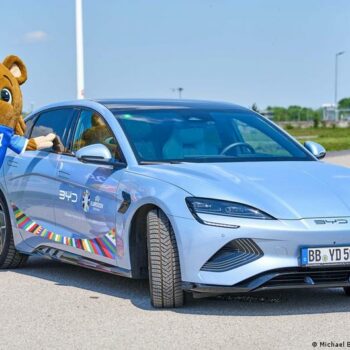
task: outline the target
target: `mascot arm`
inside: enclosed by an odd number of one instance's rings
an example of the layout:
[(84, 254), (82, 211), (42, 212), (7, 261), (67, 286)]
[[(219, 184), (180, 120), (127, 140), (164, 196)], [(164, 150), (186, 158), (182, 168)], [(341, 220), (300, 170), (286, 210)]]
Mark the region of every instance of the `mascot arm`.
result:
[(17, 135), (13, 135), (11, 138), (9, 143), (8, 146), (11, 150), (18, 154), (20, 154), (25, 151), (29, 140), (24, 137)]
[[(46, 148), (50, 148), (53, 147), (53, 142), (56, 136), (55, 134), (51, 133), (47, 135), (29, 139), (26, 145), (26, 149), (25, 150), (31, 151), (38, 150)], [(17, 123), (15, 127), (15, 134), (21, 136), (25, 134), (26, 129), (26, 125), (24, 121), (22, 116), (20, 116)]]
[(41, 136), (34, 138), (29, 139), (27, 144), (26, 146), (26, 150), (32, 151), (34, 150), (38, 150), (48, 148), (52, 148), (53, 146), (53, 142), (56, 137), (56, 135), (52, 133), (49, 134), (45, 136)]
[(45, 136), (42, 136), (34, 138), (28, 140), (28, 139), (22, 136), (17, 135), (13, 135), (8, 146), (11, 150), (18, 154), (22, 153), (26, 150), (37, 150), (54, 147), (53, 146), (53, 142), (56, 136), (56, 135), (51, 133)]
[[(31, 151), (38, 150), (46, 148), (50, 148), (53, 147), (53, 142), (56, 136), (55, 134), (51, 133), (47, 135), (29, 139), (26, 145), (26, 149), (25, 150)], [(21, 115), (15, 127), (15, 134), (21, 136), (25, 134), (26, 129), (26, 125), (24, 121), (22, 116)]]

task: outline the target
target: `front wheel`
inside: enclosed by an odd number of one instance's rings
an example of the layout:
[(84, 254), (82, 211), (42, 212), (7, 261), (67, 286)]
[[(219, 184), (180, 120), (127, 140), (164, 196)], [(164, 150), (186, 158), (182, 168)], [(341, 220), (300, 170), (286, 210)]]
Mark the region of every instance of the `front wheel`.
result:
[(16, 250), (14, 242), (9, 213), (6, 203), (2, 195), (0, 195), (0, 269), (8, 269), (20, 267), (24, 265), (28, 258), (28, 256), (22, 254)]
[(350, 287), (344, 287), (344, 291), (347, 296), (350, 296)]
[(154, 209), (149, 212), (147, 218), (147, 236), (149, 277), (151, 300), (152, 305), (157, 308), (170, 308), (183, 306), (184, 301), (184, 293), (182, 289), (180, 266), (178, 253), (175, 235), (168, 218), (160, 209)]

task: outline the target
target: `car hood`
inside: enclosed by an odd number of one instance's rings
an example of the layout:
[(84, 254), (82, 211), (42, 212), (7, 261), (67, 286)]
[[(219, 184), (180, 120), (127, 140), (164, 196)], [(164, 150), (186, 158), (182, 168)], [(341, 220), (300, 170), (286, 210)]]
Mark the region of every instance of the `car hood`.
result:
[(149, 176), (176, 185), (194, 196), (219, 199), (243, 203), (257, 208), (279, 219), (294, 219), (322, 217), (339, 217), (350, 216), (350, 169), (317, 161), (273, 162), (244, 162), (222, 163), (191, 163), (148, 165), (138, 166), (134, 171), (142, 175)]

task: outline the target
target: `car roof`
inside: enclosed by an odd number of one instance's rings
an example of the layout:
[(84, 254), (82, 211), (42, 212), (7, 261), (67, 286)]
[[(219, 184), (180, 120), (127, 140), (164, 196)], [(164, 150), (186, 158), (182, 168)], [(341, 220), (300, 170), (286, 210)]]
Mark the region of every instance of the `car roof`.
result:
[(238, 105), (226, 102), (218, 102), (201, 100), (171, 99), (82, 99), (80, 100), (75, 100), (56, 102), (39, 108), (29, 114), (26, 119), (36, 114), (52, 108), (73, 107), (86, 107), (95, 108), (99, 111), (102, 107), (112, 111), (123, 110), (168, 109), (213, 109), (222, 110), (226, 109), (245, 110), (249, 110), (249, 109)]
[(179, 108), (188, 109), (243, 109), (247, 109), (235, 104), (224, 102), (218, 102), (202, 100), (171, 99), (98, 99), (94, 101), (103, 105), (110, 110), (123, 109), (175, 109)]

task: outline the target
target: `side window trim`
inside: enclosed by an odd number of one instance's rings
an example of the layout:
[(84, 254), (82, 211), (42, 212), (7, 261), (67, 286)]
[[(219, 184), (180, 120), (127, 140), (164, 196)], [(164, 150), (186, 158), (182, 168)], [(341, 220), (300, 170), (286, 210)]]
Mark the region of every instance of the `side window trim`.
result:
[(69, 132), (68, 132), (66, 144), (67, 144), (66, 151), (65, 155), (75, 157), (75, 155), (73, 151), (72, 150), (73, 141), (75, 133), (76, 128), (81, 114), (82, 110), (80, 107), (76, 106), (74, 108), (75, 112), (69, 126)]
[[(38, 113), (28, 117), (24, 118), (24, 121), (26, 125), (26, 130), (24, 136), (29, 139), (30, 138), (31, 138), (32, 131), (35, 124), (39, 115)], [(29, 122), (31, 122), (31, 124), (29, 128), (27, 125), (28, 121)]]

